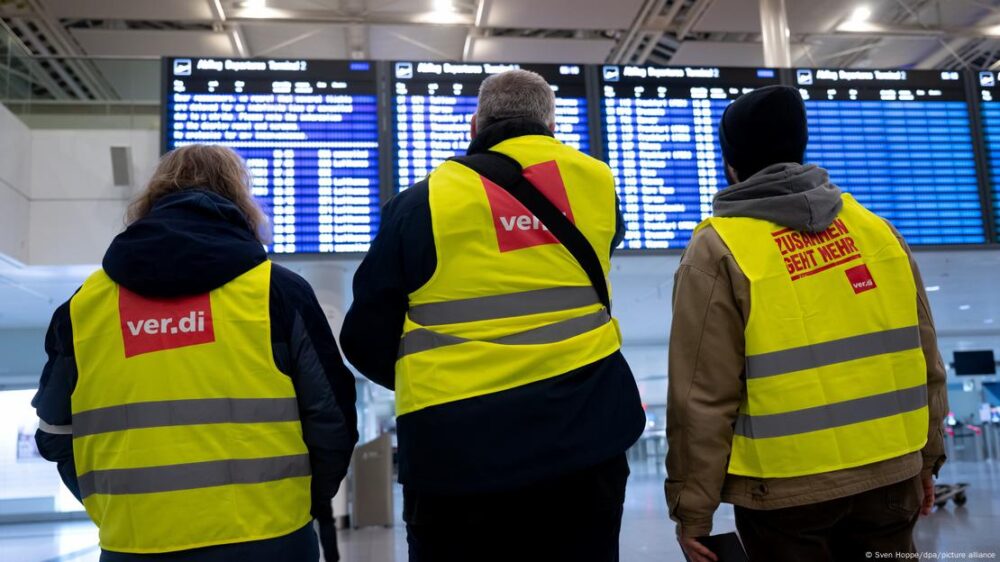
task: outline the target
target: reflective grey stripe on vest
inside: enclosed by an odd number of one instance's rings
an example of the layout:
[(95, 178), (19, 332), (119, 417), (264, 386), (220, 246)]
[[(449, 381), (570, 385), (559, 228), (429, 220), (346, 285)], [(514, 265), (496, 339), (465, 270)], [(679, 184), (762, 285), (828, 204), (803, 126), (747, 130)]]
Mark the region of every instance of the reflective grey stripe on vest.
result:
[(254, 484), (310, 475), (309, 454), (302, 454), (256, 459), (235, 459), (140, 468), (101, 470), (93, 471), (80, 475), (78, 479), (81, 494), (84, 498), (94, 494), (136, 494), (166, 492), (238, 484)]
[(55, 425), (49, 424), (43, 420), (39, 419), (39, 430), (45, 433), (57, 435), (73, 435), (73, 425)]
[(747, 357), (747, 378), (757, 378), (771, 376), (834, 364), (888, 353), (899, 352), (919, 348), (921, 344), (918, 325), (850, 337), (833, 341)]
[[(602, 309), (589, 314), (488, 341), (488, 343), (511, 345), (525, 345), (555, 343), (580, 335), (605, 325), (611, 319), (606, 309)], [(417, 329), (406, 334), (401, 342), (399, 356), (401, 357), (437, 348), (474, 341), (479, 341), (439, 333), (425, 329)]]
[(735, 434), (754, 439), (789, 436), (818, 430), (829, 429), (872, 420), (917, 410), (927, 405), (927, 385), (925, 385), (847, 401), (778, 414), (766, 415), (739, 415), (735, 427)]
[(410, 308), (407, 314), (411, 320), (421, 325), (430, 326), (498, 319), (565, 310), (600, 304), (597, 294), (593, 287), (589, 286), (559, 287), (516, 293), (417, 305)]
[(199, 399), (141, 402), (102, 408), (75, 413), (72, 418), (75, 438), (96, 434), (133, 429), (185, 425), (228, 423), (260, 423), (294, 421), (299, 420), (297, 398), (233, 399), (223, 398), (219, 399)]

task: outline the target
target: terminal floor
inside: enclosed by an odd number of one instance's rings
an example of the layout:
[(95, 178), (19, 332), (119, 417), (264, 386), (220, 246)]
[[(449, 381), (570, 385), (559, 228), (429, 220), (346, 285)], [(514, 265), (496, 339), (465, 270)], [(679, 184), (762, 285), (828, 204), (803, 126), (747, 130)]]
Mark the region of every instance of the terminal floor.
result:
[[(984, 559), (1000, 560), (1000, 462), (956, 462), (947, 464), (941, 475), (941, 482), (968, 482), (972, 484), (967, 505), (961, 508), (950, 504), (921, 520), (917, 528), (917, 545), (927, 559), (973, 559), (973, 553), (990, 553)], [(633, 465), (633, 475), (630, 479), (621, 536), (621, 560), (625, 562), (668, 561), (683, 560), (674, 537), (674, 528), (667, 518), (662, 492), (662, 468), (651, 462), (644, 465)], [(88, 521), (0, 525), (0, 562), (96, 562), (100, 556), (96, 543), (96, 530)], [(404, 528), (398, 524), (392, 528), (372, 528), (342, 531), (339, 536), (343, 562), (406, 562), (406, 541)], [(715, 532), (727, 532), (735, 529), (731, 506), (723, 506), (715, 516)], [(398, 520), (400, 507), (398, 492), (396, 509)]]

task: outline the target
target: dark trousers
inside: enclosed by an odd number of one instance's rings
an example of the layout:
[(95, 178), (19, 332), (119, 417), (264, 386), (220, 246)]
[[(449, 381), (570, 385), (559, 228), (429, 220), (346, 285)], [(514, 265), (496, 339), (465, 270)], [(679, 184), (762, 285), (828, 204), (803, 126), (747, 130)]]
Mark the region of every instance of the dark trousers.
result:
[(406, 519), (410, 562), (618, 562), (619, 537), (626, 482), (630, 470), (623, 454), (598, 466), (519, 489), (495, 493), (452, 496), (426, 494), (404, 489), (404, 519)]
[(858, 494), (817, 504), (773, 510), (757, 510), (735, 507), (736, 524), (751, 561), (782, 562), (808, 561), (813, 562), (849, 562), (873, 559), (894, 560), (894, 553), (914, 553), (913, 531), (924, 496), (919, 476), (898, 483)]

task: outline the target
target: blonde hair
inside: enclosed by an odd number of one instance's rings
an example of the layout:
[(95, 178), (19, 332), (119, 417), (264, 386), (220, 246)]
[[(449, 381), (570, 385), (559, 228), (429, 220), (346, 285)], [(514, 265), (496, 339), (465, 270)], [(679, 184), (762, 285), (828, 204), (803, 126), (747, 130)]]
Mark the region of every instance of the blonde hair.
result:
[(252, 177), (243, 159), (231, 149), (217, 145), (192, 144), (170, 151), (161, 158), (147, 186), (128, 207), (126, 222), (130, 224), (148, 215), (154, 205), (165, 196), (188, 189), (197, 188), (217, 194), (231, 201), (240, 209), (257, 239), (263, 243), (268, 243), (268, 219), (251, 193)]

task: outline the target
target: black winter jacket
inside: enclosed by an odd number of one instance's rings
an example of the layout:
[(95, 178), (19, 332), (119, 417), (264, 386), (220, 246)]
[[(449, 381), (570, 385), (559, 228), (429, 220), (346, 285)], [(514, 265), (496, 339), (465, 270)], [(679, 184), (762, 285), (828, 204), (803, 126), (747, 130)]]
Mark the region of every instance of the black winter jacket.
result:
[[(624, 452), (640, 435), (646, 420), (631, 369), (619, 351), (605, 358), (563, 375), (497, 393), (456, 401), (400, 416), (397, 421), (400, 471), (399, 478), (412, 498), (415, 491), (443, 494), (466, 494), (514, 489), (596, 465)], [(396, 360), (410, 293), (427, 283), (436, 269), (437, 259), (430, 213), (428, 181), (424, 180), (392, 198), (383, 209), (380, 230), (353, 280), (354, 301), (345, 319), (340, 342), (349, 361), (369, 379), (390, 389), (394, 387)], [(468, 155), (478, 154), (507, 139), (525, 135), (553, 135), (544, 124), (524, 119), (507, 119), (483, 129), (469, 146)], [(625, 231), (619, 215), (617, 234), (608, 254), (621, 242)]]
[[(268, 259), (240, 210), (225, 198), (203, 190), (191, 189), (165, 197), (156, 203), (147, 217), (140, 219), (115, 238), (104, 257), (103, 268), (115, 282), (146, 297), (172, 297), (205, 293), (225, 284)], [(272, 268), (270, 291), (271, 344), (277, 368), (291, 378), (297, 396), (304, 439), (309, 451), (312, 471), (312, 514), (318, 518), (331, 516), (330, 502), (346, 473), (353, 449), (358, 439), (354, 377), (345, 366), (327, 320), (309, 284), (298, 275), (275, 263)], [(41, 377), (39, 389), (32, 402), (41, 420), (52, 425), (72, 425), (71, 398), (78, 376), (74, 353), (69, 301), (56, 309), (44, 344), (49, 358)], [(307, 527), (288, 536), (242, 545), (225, 545), (176, 554), (184, 560), (215, 561), (240, 559), (244, 562), (305, 559), (316, 547), (315, 534)], [(50, 434), (40, 430), (35, 437), (42, 456), (56, 463), (65, 485), (79, 498), (79, 488), (74, 463), (71, 435)], [(161, 560), (163, 555), (139, 555), (106, 552), (102, 560)]]

